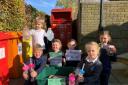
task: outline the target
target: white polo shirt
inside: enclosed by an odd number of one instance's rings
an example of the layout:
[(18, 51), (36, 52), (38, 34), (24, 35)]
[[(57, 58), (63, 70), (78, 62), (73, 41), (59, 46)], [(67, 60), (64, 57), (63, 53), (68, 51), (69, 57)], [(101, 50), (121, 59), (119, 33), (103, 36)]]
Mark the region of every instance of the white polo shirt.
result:
[(40, 30), (35, 29), (31, 29), (33, 30), (30, 30), (30, 34), (32, 35), (32, 41), (33, 39), (32, 43), (33, 41), (33, 45), (38, 44), (40, 44), (43, 48), (44, 49), (45, 49), (44, 36), (46, 36), (46, 33), (44, 29), (38, 29)]

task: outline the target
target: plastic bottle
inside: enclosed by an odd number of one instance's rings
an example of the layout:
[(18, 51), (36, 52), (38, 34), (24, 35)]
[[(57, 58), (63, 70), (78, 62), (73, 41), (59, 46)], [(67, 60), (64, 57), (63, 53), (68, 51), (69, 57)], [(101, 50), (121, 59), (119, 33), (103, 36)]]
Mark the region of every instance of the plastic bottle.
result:
[(22, 69), (27, 75), (29, 68), (29, 66), (25, 64), (24, 65), (22, 68)]
[(30, 34), (29, 28), (25, 27), (23, 30), (23, 39), (27, 40), (30, 39), (31, 35)]
[[(79, 72), (79, 76), (81, 76), (82, 78), (83, 74), (85, 74), (85, 68), (84, 70), (85, 64), (85, 62), (82, 67), (82, 70), (81, 68)], [(83, 82), (85, 80), (82, 79), (80, 80), (79, 81), (79, 82)]]
[(72, 72), (69, 76), (69, 85), (75, 85), (75, 76)]
[(23, 65), (22, 69), (24, 73), (24, 74), (28, 74), (29, 68), (29, 66), (24, 63), (24, 67)]
[(47, 38), (50, 42), (51, 41), (54, 39), (54, 34), (51, 28), (48, 28), (46, 35), (47, 33)]
[[(30, 58), (30, 65), (29, 63), (30, 72), (34, 71), (34, 68), (35, 66), (32, 61), (32, 58)], [(31, 82), (35, 81), (35, 78), (33, 76), (31, 79)]]

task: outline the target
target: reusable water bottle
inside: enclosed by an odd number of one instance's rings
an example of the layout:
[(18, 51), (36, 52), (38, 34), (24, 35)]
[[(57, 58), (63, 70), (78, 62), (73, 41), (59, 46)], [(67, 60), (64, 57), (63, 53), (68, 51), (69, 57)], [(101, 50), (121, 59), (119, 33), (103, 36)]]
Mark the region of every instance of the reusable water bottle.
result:
[[(29, 63), (30, 72), (34, 71), (34, 68), (35, 66), (32, 61), (32, 58), (30, 58), (30, 65)], [(35, 81), (35, 78), (33, 76), (31, 79), (31, 82)]]
[(69, 85), (75, 85), (75, 76), (72, 72), (69, 76)]
[(29, 68), (29, 66), (25, 64), (24, 65), (22, 68), (22, 69), (27, 75)]
[[(85, 73), (84, 66), (85, 68), (85, 62), (82, 67), (82, 69), (80, 69), (79, 73), (79, 77), (80, 75), (82, 77)], [(79, 81), (79, 82), (83, 82), (85, 80), (82, 79), (80, 80)]]
[(109, 56), (113, 56), (114, 53), (113, 52), (114, 46), (113, 45), (109, 45), (107, 52), (107, 53)]
[(24, 73), (24, 74), (28, 74), (29, 68), (29, 66), (24, 63), (24, 67), (23, 65), (22, 69)]

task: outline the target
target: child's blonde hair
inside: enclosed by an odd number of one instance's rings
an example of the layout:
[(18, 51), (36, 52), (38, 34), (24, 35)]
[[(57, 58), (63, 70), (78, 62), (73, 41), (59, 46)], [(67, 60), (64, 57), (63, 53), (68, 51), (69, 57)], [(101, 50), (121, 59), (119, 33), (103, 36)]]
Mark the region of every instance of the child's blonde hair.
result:
[(60, 50), (62, 48), (62, 44), (60, 40), (58, 39), (54, 39), (52, 42), (52, 44), (56, 42), (60, 44)]
[(43, 51), (43, 47), (39, 44), (36, 44), (34, 47), (34, 52), (38, 50), (41, 51)]
[[(34, 25), (36, 25), (37, 23), (41, 23), (42, 24), (42, 28), (45, 28), (46, 27), (45, 20), (44, 18), (40, 17), (36, 17), (34, 21)], [(34, 27), (35, 27), (36, 26), (34, 26)]]
[(100, 52), (100, 48), (98, 43), (93, 41), (91, 41), (92, 42), (88, 42), (86, 45), (85, 43), (85, 48), (86, 52), (89, 50), (90, 46), (95, 46), (99, 56)]
[(36, 23), (40, 23), (44, 24), (45, 21), (46, 20), (40, 17), (36, 17), (35, 23), (36, 21)]

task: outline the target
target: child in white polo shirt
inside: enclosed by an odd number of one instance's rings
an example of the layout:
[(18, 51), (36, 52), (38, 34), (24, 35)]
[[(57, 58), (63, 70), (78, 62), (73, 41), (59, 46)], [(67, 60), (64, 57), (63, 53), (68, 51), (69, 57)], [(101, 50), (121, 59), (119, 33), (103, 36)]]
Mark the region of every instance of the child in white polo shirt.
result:
[[(44, 28), (44, 26), (45, 20), (39, 17), (37, 17), (35, 23), (36, 28), (31, 30), (30, 29), (30, 33), (32, 36), (33, 41), (31, 42), (33, 42), (33, 46), (37, 44), (40, 44), (43, 48), (44, 50), (45, 48), (44, 37), (47, 37), (48, 38), (50, 34), (50, 37), (54, 38), (53, 32), (49, 34), (47, 33), (46, 32)], [(51, 30), (51, 28), (48, 28), (48, 30)], [(42, 30), (42, 28), (43, 28), (43, 29)]]

